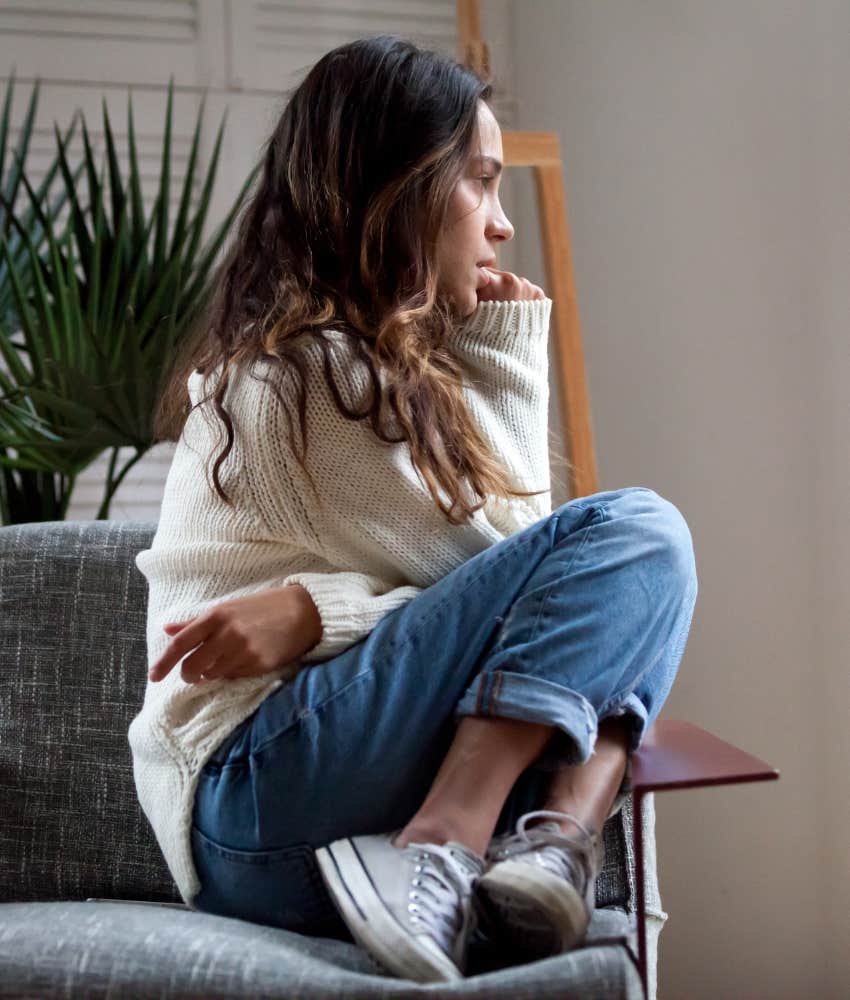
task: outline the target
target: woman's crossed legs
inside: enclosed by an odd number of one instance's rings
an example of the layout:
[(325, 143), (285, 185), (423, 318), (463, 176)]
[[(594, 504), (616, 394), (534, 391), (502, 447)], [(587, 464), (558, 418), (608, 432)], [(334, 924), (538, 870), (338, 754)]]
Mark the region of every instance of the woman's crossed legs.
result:
[(639, 487), (598, 493), (571, 501), (530, 527), (481, 552), (380, 622), (370, 635), (331, 661), (310, 667), (276, 691), (218, 748), (201, 775), (195, 802), (193, 850), (203, 887), (195, 902), (199, 908), (298, 929), (339, 923), (308, 851), (342, 837), (401, 830), (395, 842), (459, 840), (481, 853), (492, 835), (510, 831), (520, 814), (539, 807), (568, 811), (600, 830), (622, 779), (627, 753), (635, 750), (668, 696), (683, 652), (696, 599), (697, 584), (691, 536), (679, 509), (650, 489)]

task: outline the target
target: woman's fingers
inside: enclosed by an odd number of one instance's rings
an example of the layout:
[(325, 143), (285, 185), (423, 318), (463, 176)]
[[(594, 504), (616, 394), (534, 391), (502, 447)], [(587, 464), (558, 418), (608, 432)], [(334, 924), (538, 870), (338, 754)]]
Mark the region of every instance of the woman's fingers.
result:
[(215, 619), (203, 614), (184, 627), (171, 640), (165, 651), (156, 662), (150, 666), (149, 677), (151, 681), (161, 681), (181, 659), (189, 652), (212, 635), (216, 629)]
[(163, 629), (171, 635), (174, 635), (191, 622), (193, 619), (181, 622), (170, 622), (164, 624)]
[(545, 298), (545, 292), (538, 286), (533, 284), (527, 278), (519, 276), (511, 272), (489, 267), (482, 268), (490, 275), (490, 283), (478, 290), (478, 301), (513, 301)]
[[(320, 639), (315, 635), (318, 613), (308, 592), (298, 585), (285, 585), (223, 602), (188, 622), (168, 622), (164, 630), (173, 636), (164, 653), (150, 668), (149, 676), (152, 681), (161, 680), (182, 659), (181, 676), (185, 683), (197, 683), (201, 678), (246, 677), (261, 676), (296, 659)], [(305, 605), (305, 594), (310, 606)]]
[(219, 647), (220, 643), (214, 638), (205, 642), (183, 661), (180, 668), (181, 678), (184, 682), (189, 684), (198, 683), (202, 677), (215, 670), (217, 664), (222, 663), (226, 664), (230, 659), (222, 654)]
[(203, 644), (184, 660), (181, 666), (181, 677), (184, 682), (190, 684), (219, 679), (260, 676), (269, 671), (262, 664), (255, 644), (245, 638), (244, 629), (232, 622), (220, 626)]
[(200, 676), (188, 682), (203, 682), (245, 675), (234, 667), (234, 661), (232, 657), (223, 655), (217, 658), (215, 662), (205, 668)]

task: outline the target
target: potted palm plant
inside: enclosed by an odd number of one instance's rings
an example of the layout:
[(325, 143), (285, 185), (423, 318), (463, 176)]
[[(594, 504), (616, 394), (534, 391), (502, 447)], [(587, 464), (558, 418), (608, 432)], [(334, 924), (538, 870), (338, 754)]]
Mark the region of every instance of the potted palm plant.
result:
[[(202, 234), (214, 182), (227, 112), (222, 119), (197, 206), (190, 203), (206, 95), (201, 102), (176, 217), (169, 227), (173, 78), (169, 82), (158, 194), (150, 210), (143, 204), (130, 94), (127, 106), (129, 170), (123, 179), (105, 101), (102, 108), (106, 158), (98, 172), (82, 113), (83, 161), (73, 170), (65, 153), (71, 131), (63, 140), (54, 125), (58, 149), (55, 163), (65, 187), (58, 207), (46, 205), (50, 175), (35, 192), (26, 176), (23, 162), (33, 118), (25, 120), (19, 152), (7, 180), (3, 178), (5, 139), (8, 132), (8, 96), (0, 128), (0, 362), (0, 444), (0, 521), (5, 524), (64, 518), (77, 476), (107, 449), (111, 455), (98, 518), (108, 518), (110, 501), (131, 467), (154, 445), (153, 416), (162, 385), (184, 338), (188, 336), (209, 299), (214, 261), (260, 165), (245, 180), (231, 210), (205, 243)], [(18, 181), (25, 187), (30, 206), (25, 216), (14, 209)], [(85, 173), (89, 199), (84, 203), (77, 177)], [(130, 446), (132, 456), (119, 467), (119, 451)], [(63, 228), (56, 221), (64, 203), (69, 208)]]

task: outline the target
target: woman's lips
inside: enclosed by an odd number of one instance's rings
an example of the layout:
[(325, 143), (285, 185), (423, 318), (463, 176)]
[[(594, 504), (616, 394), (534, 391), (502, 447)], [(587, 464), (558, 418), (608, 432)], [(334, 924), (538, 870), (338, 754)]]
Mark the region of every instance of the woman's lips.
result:
[(491, 276), (488, 270), (480, 266), (477, 266), (477, 270), (483, 279), (482, 287), (483, 287), (489, 284), (491, 280)]

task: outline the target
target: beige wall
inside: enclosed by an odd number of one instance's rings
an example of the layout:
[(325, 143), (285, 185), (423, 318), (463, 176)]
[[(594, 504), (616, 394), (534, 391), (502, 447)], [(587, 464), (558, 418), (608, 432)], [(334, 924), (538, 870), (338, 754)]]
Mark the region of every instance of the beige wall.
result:
[[(850, 557), (848, 266), (850, 259), (850, 7), (845, 0), (714, 0), (703, 2), (580, 0), (514, 0), (514, 70), (519, 128), (558, 131), (564, 153), (569, 214), (602, 489), (648, 484), (677, 504), (690, 523), (701, 587), (688, 646), (663, 717), (689, 719), (779, 767), (780, 781), (658, 794), (656, 803), (660, 890), (669, 919), (660, 938), (659, 996), (668, 999), (846, 997), (850, 975), (850, 904), (848, 684)], [(523, 264), (533, 281), (542, 277), (539, 253), (523, 241)], [(513, 217), (518, 230), (534, 228), (530, 190)]]

